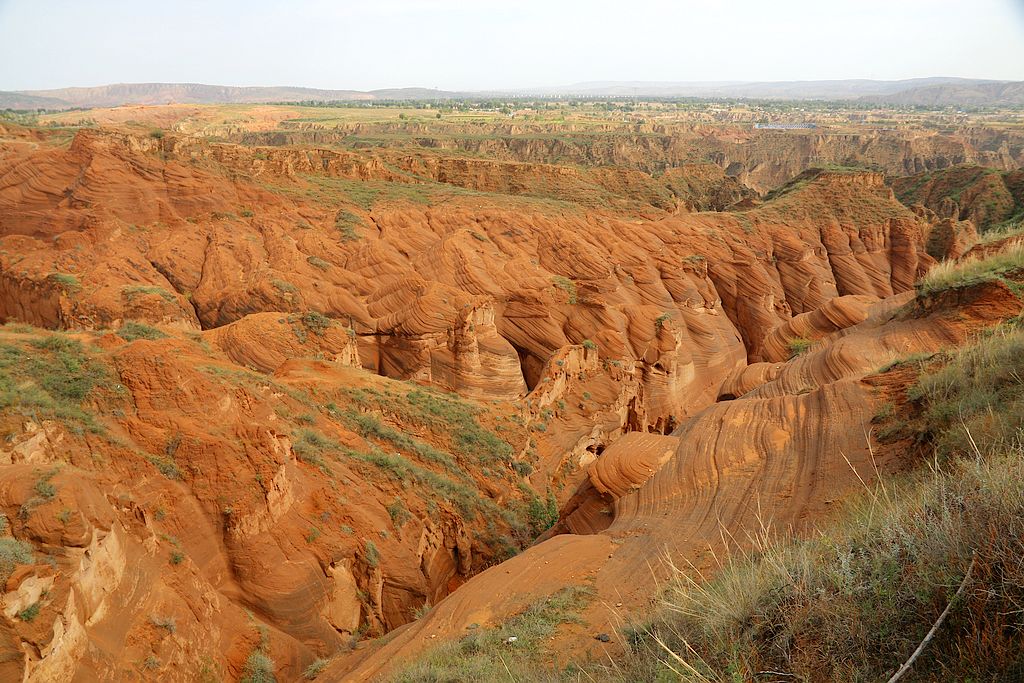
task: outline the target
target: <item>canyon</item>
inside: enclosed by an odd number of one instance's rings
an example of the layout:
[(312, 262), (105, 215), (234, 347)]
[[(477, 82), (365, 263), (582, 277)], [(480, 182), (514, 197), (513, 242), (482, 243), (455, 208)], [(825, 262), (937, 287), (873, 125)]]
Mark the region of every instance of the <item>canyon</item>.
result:
[(1017, 236), (989, 238), (1019, 218), (1024, 202), (1024, 138), (1017, 128), (984, 119), (893, 127), (821, 116), (812, 130), (756, 130), (736, 111), (724, 121), (666, 112), (658, 105), (635, 115), (522, 111), (511, 118), (458, 111), (178, 104), (62, 112), (0, 122), (0, 510), (6, 520), (0, 541), (0, 652), (3, 680), (241, 680), (263, 659), (277, 680), (384, 681), (436, 645), (503, 622), (569, 586), (590, 596), (577, 621), (560, 626), (545, 655), (553, 665), (613, 658), (626, 647), (621, 630), (653, 606), (673, 564), (705, 577), (762, 533), (811, 534), (854, 492), (921, 463), (922, 452), (871, 433), (879, 409), (904, 397), (914, 379), (897, 360), (959, 347), (1023, 312), (1019, 270), (935, 294), (918, 285), (941, 262), (967, 262), (1016, 249)]

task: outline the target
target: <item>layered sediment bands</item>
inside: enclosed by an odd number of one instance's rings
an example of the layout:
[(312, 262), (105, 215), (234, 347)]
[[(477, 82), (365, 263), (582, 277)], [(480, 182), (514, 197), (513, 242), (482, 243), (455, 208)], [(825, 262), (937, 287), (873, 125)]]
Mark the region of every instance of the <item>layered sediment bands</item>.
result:
[(777, 362), (789, 359), (793, 354), (791, 343), (795, 340), (813, 341), (822, 338), (835, 331), (853, 326), (867, 318), (870, 307), (880, 300), (876, 297), (857, 295), (851, 295), (832, 299), (814, 311), (797, 315), (776, 327), (765, 339), (763, 345), (763, 357), (769, 362)]
[[(131, 317), (183, 326), (221, 327), (255, 313), (281, 312), (285, 318), (318, 311), (355, 330), (362, 366), (392, 377), (425, 381), (472, 395), (518, 396), (538, 382), (541, 369), (557, 349), (590, 340), (610, 362), (636, 367), (642, 390), (644, 424), (666, 432), (676, 420), (716, 399), (720, 382), (745, 361), (762, 359), (764, 338), (793, 314), (814, 311), (839, 294), (883, 296), (906, 290), (933, 261), (924, 251), (926, 222), (897, 203), (879, 174), (815, 172), (802, 177), (769, 203), (742, 212), (669, 215), (642, 218), (576, 211), (504, 197), (458, 197), (429, 208), (389, 200), (368, 212), (350, 203), (343, 187), (332, 200), (305, 200), (297, 193), (276, 193), (204, 167), (163, 158), (162, 140), (91, 131), (78, 134), (69, 149), (41, 149), (4, 159), (0, 166), (3, 243), (18, 246), (18, 264), (0, 261), (38, 283), (55, 272), (74, 274), (81, 288), (67, 293), (78, 326), (105, 327)], [(64, 248), (52, 249), (52, 234)], [(280, 324), (275, 333), (292, 335)]]
[(615, 501), (637, 490), (661, 468), (675, 453), (679, 446), (679, 438), (649, 433), (630, 432), (617, 439), (595, 460), (587, 467), (587, 480), (562, 509), (559, 523), (544, 536), (548, 537), (563, 533), (580, 534), (596, 533), (607, 528), (613, 519)]
[[(349, 646), (355, 634), (382, 634), (412, 620), (417, 610), (440, 600), (504, 551), (520, 492), (507, 462), (481, 469), (478, 450), (444, 454), (486, 410), (432, 393), (415, 398), (448, 411), (400, 434), (390, 413), (418, 414), (412, 388), (343, 364), (355, 358), (354, 339), (335, 327), (309, 332), (305, 343), (283, 344), (297, 335), (282, 314), (258, 314), (200, 336), (124, 343), (112, 335), (52, 336), (4, 329), (2, 343), (5, 354), (23, 344), (41, 354), (46, 342), (68, 345), (79, 338), (89, 353), (80, 362), (110, 375), (83, 410), (99, 423), (89, 430), (59, 419), (36, 423), (6, 410), (0, 423), (0, 509), (15, 537), (30, 544), (30, 556), (17, 560), (0, 598), (8, 630), (0, 639), (17, 652), (5, 662), (12, 679), (45, 682), (75, 679), (134, 680), (147, 657), (158, 659), (166, 680), (238, 679), (251, 652), (262, 647), (273, 657), (282, 680), (296, 680), (313, 660)], [(494, 409), (513, 451), (524, 448), (525, 432), (513, 426), (514, 405)], [(314, 353), (343, 356), (338, 361), (297, 359)], [(466, 410), (458, 432), (444, 420)], [(11, 616), (30, 607), (39, 611), (30, 621)], [(272, 378), (242, 368), (242, 363), (274, 371)]]
[(778, 186), (812, 165), (855, 165), (876, 166), (889, 175), (909, 175), (968, 163), (1007, 171), (1020, 168), (1024, 161), (1019, 134), (982, 127), (965, 128), (949, 134), (923, 130), (874, 130), (866, 132), (825, 128), (806, 131), (753, 130), (749, 125), (703, 124), (603, 124), (588, 125), (585, 130), (569, 123), (560, 127), (522, 122), (471, 127), (450, 124), (378, 123), (332, 125), (329, 130), (313, 122), (284, 122), (284, 131), (244, 133), (234, 139), (249, 145), (341, 145), (358, 147), (385, 143), (422, 147), (447, 153), (466, 152), (492, 159), (536, 163), (563, 163), (586, 166), (622, 166), (652, 173), (691, 162), (709, 160), (746, 185), (763, 192)]
[(891, 184), (898, 198), (907, 205), (921, 205), (934, 212), (940, 217), (958, 221), (969, 221), (983, 231), (1024, 211), (1024, 171), (981, 167), (974, 165), (966, 165), (928, 173), (918, 173), (904, 177), (892, 178)]
[[(863, 433), (874, 408), (871, 384), (860, 379), (898, 355), (956, 345), (972, 331), (1020, 312), (1020, 302), (1005, 282), (914, 300), (913, 282), (940, 258), (962, 253), (973, 239), (969, 224), (899, 204), (879, 173), (808, 171), (760, 202), (717, 165), (639, 168), (646, 146), (681, 155), (684, 143), (638, 130), (637, 145), (593, 129), (591, 151), (632, 160), (621, 168), (572, 168), (524, 158), (445, 158), (435, 150), (246, 149), (172, 133), (159, 137), (91, 129), (77, 134), (0, 130), (0, 317), (68, 331), (54, 335), (11, 325), (0, 330), (5, 369), (32, 404), (0, 413), (0, 504), (13, 537), (33, 544), (3, 587), (0, 664), (8, 678), (134, 680), (156, 659), (170, 680), (236, 680), (253, 651), (267, 651), (279, 680), (296, 680), (315, 659), (334, 656), (325, 680), (363, 680), (472, 624), (491, 626), (566, 585), (592, 585), (598, 594), (585, 616), (588, 631), (619, 633), (610, 605), (638, 608), (650, 600), (666, 550), (703, 571), (765, 528), (805, 529), (849, 488), (876, 472)], [(774, 175), (786, 166), (757, 169), (756, 147), (770, 138), (815, 155), (814, 138), (709, 129), (698, 134), (752, 154), (732, 172)], [(39, 375), (47, 363), (95, 388), (58, 405), (32, 392), (62, 385)], [(534, 540), (559, 506), (560, 521), (527, 552), (496, 564)], [(548, 138), (537, 145), (583, 154), (576, 141)], [(804, 355), (783, 364), (795, 337), (814, 342)], [(391, 633), (393, 638), (351, 649), (354, 639)], [(37, 605), (35, 620), (16, 618)]]
[(237, 365), (273, 374), (286, 361), (293, 358), (318, 357), (337, 362), (345, 366), (360, 367), (359, 353), (353, 331), (333, 323), (330, 319), (313, 316), (267, 312), (249, 315), (235, 322), (209, 331), (202, 336), (218, 348)]
[[(1021, 313), (1023, 302), (999, 281), (955, 291), (934, 300), (915, 301), (910, 293), (871, 305), (865, 320), (822, 338), (821, 348), (786, 364), (754, 364), (725, 382), (738, 396), (711, 406), (683, 421), (671, 437), (630, 434), (605, 449), (563, 512), (555, 533), (520, 557), (496, 567), (509, 570), (503, 578), (495, 569), (472, 579), (456, 593), (460, 601), (445, 600), (431, 616), (404, 629), (400, 637), (360, 661), (340, 660), (333, 670), (357, 680), (368, 680), (423, 649), (434, 638), (458, 638), (471, 620), (497, 625), (508, 615), (482, 609), (491, 599), (489, 580), (505, 578), (503, 593), (538, 600), (555, 590), (523, 575), (524, 565), (540, 566), (562, 577), (565, 585), (594, 585), (598, 594), (584, 613), (585, 633), (614, 633), (622, 624), (622, 611), (641, 608), (655, 591), (658, 579), (671, 573), (663, 558), (700, 580), (717, 570), (730, 552), (744, 552), (761, 539), (813, 529), (848, 492), (871, 484), (880, 473), (907, 466), (899, 452), (870, 450), (870, 425), (880, 399), (867, 375), (897, 355), (939, 351), (960, 345), (978, 331)], [(612, 657), (618, 644), (596, 646), (590, 636), (576, 633), (557, 639), (554, 645), (563, 656)], [(665, 446), (672, 448), (669, 458), (662, 455)]]

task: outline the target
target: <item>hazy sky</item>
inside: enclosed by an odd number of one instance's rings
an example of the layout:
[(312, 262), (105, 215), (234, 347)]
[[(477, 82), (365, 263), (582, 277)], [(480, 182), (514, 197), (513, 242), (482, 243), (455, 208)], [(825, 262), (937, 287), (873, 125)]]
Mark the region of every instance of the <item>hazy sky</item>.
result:
[(590, 80), (782, 80), (847, 78), (894, 79), (938, 75), (1024, 80), (1024, 0), (370, 0), (223, 0), (0, 0), (0, 89), (29, 89), (127, 82), (197, 82), (236, 85), (288, 85), (364, 89), (404, 86), (474, 89), (561, 85)]

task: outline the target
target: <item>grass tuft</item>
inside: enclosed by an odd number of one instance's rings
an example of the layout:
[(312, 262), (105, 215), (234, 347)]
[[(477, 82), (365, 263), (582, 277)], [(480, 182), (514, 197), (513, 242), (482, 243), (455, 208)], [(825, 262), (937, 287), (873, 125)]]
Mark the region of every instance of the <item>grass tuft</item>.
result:
[(936, 266), (916, 284), (918, 296), (931, 296), (946, 290), (971, 286), (999, 279), (1007, 273), (1024, 269), (1024, 238), (1022, 240), (997, 253), (981, 259), (971, 258), (960, 261), (946, 261)]

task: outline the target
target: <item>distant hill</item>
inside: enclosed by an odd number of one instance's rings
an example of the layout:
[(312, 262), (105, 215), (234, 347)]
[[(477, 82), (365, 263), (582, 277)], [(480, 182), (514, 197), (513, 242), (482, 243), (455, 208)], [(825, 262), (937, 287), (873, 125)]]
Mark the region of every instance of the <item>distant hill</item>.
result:
[(460, 99), (474, 96), (474, 93), (470, 93), (449, 91), (444, 91), (433, 89), (409, 87), (405, 88), (382, 89), (369, 91), (369, 95), (378, 100), (429, 100), (452, 99)]
[(669, 82), (621, 81), (587, 82), (566, 86), (534, 89), (461, 92), (412, 87), (367, 91), (322, 89), (286, 86), (244, 87), (197, 84), (140, 83), (30, 91), (0, 92), (0, 108), (23, 109), (47, 108), (54, 109), (111, 107), (124, 104), (151, 105), (172, 103), (203, 104), (320, 101), (464, 99), (478, 97), (558, 96), (613, 97), (675, 97), (798, 100), (832, 100), (899, 105), (948, 106), (1024, 106), (1024, 82), (936, 77), (895, 81), (882, 81), (865, 79), (762, 82), (723, 81), (717, 82)]
[(369, 93), (351, 90), (326, 90), (288, 86), (274, 87), (242, 87), (196, 84), (139, 83), (135, 84), (117, 84), (93, 87), (80, 87), (49, 90), (9, 92), (0, 93), (0, 108), (33, 108), (37, 107), (64, 108), (82, 107), (86, 108), (109, 107), (130, 104), (152, 105), (174, 103), (187, 104), (250, 103), (311, 100), (334, 101), (363, 100), (374, 99)]
[[(1022, 84), (1018, 82), (1003, 82), (956, 78), (936, 77), (893, 81), (884, 81), (864, 79), (762, 82), (586, 82), (558, 88), (544, 89), (538, 91), (553, 94), (572, 94), (588, 96), (646, 96), (711, 98), (716, 97), (793, 100), (856, 100), (891, 101), (895, 103), (916, 104), (918, 99), (910, 93), (938, 88), (950, 94), (950, 105), (960, 104), (955, 98), (958, 92), (970, 97), (973, 104), (983, 104), (985, 99), (977, 94), (992, 90), (994, 96), (999, 88)], [(897, 98), (907, 94), (906, 102), (899, 102)]]
[(1024, 106), (1024, 82), (975, 82), (962, 84), (956, 83), (940, 84), (914, 88), (881, 97), (864, 97), (860, 99), (875, 101), (886, 104), (942, 107), (953, 106), (988, 106), (1017, 107)]

